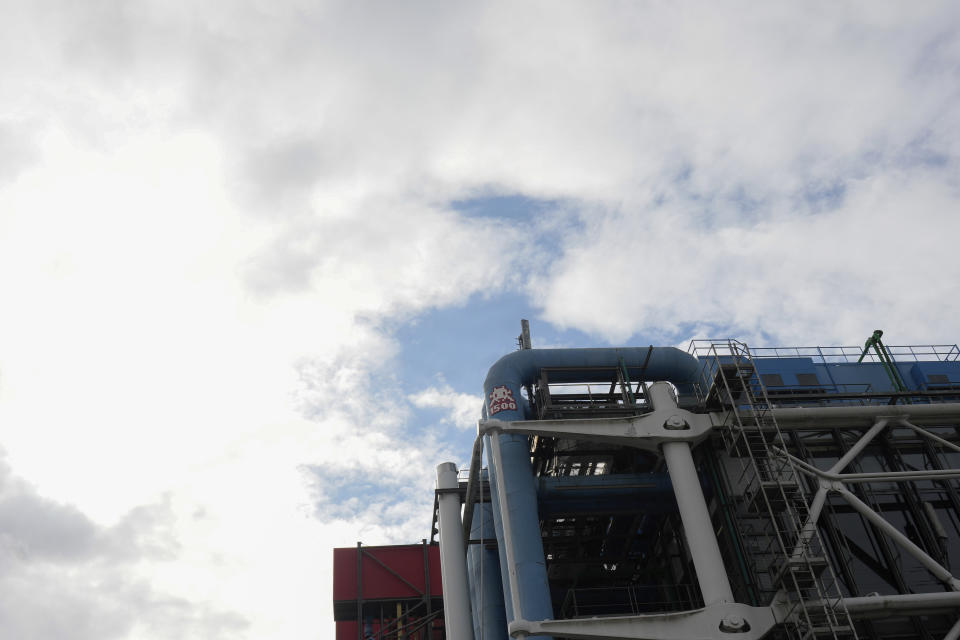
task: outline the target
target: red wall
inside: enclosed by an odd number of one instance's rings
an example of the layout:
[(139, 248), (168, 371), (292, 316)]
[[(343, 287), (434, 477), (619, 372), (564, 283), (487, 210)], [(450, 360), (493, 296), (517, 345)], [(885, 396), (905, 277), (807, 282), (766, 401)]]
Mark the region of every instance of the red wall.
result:
[[(421, 595), (389, 572), (369, 556), (374, 556), (421, 591), (425, 588), (423, 553), (422, 545), (362, 546), (364, 553), (362, 573), (363, 599), (393, 598), (413, 598)], [(334, 548), (333, 569), (334, 584), (333, 601), (357, 600), (357, 548)], [(431, 596), (442, 595), (442, 585), (439, 549), (438, 545), (427, 545), (428, 552)]]

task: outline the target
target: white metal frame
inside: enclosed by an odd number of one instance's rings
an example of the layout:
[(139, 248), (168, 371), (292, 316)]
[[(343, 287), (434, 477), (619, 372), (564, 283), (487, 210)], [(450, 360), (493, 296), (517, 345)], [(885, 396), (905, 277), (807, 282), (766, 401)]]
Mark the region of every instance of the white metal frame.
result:
[[(768, 607), (752, 607), (734, 602), (698, 479), (692, 463), (691, 448), (723, 423), (721, 414), (695, 414), (677, 407), (670, 384), (657, 382), (649, 387), (654, 411), (638, 417), (507, 422), (494, 419), (480, 421), (479, 434), (512, 433), (610, 442), (653, 451), (662, 450), (668, 465), (698, 579), (707, 607), (695, 611), (592, 619), (527, 621), (518, 615), (509, 632), (515, 639), (533, 635), (552, 635), (581, 639), (648, 640), (691, 638), (729, 638), (751, 640), (762, 638), (776, 623), (785, 620), (785, 607), (776, 601)], [(887, 426), (901, 425), (958, 453), (960, 447), (919, 426), (960, 421), (960, 402), (927, 405), (800, 408), (772, 409), (782, 430), (834, 427), (869, 428), (830, 470), (820, 470), (780, 449), (774, 451), (790, 460), (799, 471), (815, 478), (819, 485), (794, 553), (813, 535), (830, 490), (841, 496), (855, 509), (908, 552), (953, 591), (946, 593), (862, 596), (842, 599), (849, 613), (856, 619), (892, 615), (923, 615), (955, 611), (960, 605), (960, 580), (846, 488), (851, 483), (959, 478), (960, 469), (907, 472), (841, 473)], [(944, 639), (960, 640), (960, 618)], [(503, 509), (505, 534), (510, 529), (508, 510)], [(497, 446), (491, 453), (497, 465)], [(511, 545), (507, 535), (508, 557)]]

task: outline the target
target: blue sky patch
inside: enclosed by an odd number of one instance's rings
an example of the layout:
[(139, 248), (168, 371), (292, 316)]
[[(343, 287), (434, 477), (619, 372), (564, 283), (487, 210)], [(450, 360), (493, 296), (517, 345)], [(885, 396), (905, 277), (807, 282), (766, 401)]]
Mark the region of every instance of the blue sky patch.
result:
[(478, 217), (488, 217), (521, 221), (525, 221), (534, 215), (560, 206), (560, 200), (535, 199), (521, 194), (513, 194), (509, 195), (490, 195), (450, 201), (451, 208), (469, 218)]

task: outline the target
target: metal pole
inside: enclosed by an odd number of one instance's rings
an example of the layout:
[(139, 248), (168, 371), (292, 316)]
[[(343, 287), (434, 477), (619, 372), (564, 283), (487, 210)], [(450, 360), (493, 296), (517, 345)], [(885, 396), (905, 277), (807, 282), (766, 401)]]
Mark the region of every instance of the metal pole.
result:
[(946, 635), (945, 634), (944, 640), (960, 640), (960, 618), (956, 622)]
[(875, 424), (833, 465), (829, 471), (831, 473), (840, 473), (873, 439), (873, 438), (883, 430), (887, 424), (888, 419), (884, 418), (879, 418)]
[(437, 465), (437, 489), (441, 491), (438, 497), (439, 505), (439, 515), (438, 522), (441, 557), (441, 574), (443, 586), (445, 627), (448, 637), (456, 639), (472, 640), (473, 636), (462, 527), (460, 511), (459, 487), (456, 464), (448, 462)]
[(835, 488), (845, 499), (850, 505), (886, 534), (892, 538), (929, 570), (933, 575), (955, 591), (960, 591), (960, 584), (949, 571), (939, 564), (923, 550), (872, 509), (846, 488), (840, 486)]
[(692, 558), (705, 605), (734, 601), (732, 591), (697, 474), (689, 444), (685, 442), (670, 442), (663, 444), (662, 448), (676, 497), (686, 539)]
[(363, 616), (363, 598), (362, 575), (362, 559), (363, 555), (362, 544), (359, 540), (357, 543), (357, 636), (358, 640), (362, 640)]
[[(734, 601), (733, 595), (713, 526), (694, 463), (690, 446), (688, 442), (668, 442), (661, 445), (675, 494), (687, 544), (690, 551), (705, 605)], [(649, 387), (651, 405), (658, 411), (668, 410), (677, 407), (670, 384), (658, 381)]]
[(803, 552), (812, 539), (817, 528), (817, 523), (821, 514), (826, 501), (827, 493), (827, 489), (821, 485), (818, 489), (808, 512), (808, 517), (802, 528), (799, 538), (794, 548), (792, 555), (795, 559), (802, 557)]

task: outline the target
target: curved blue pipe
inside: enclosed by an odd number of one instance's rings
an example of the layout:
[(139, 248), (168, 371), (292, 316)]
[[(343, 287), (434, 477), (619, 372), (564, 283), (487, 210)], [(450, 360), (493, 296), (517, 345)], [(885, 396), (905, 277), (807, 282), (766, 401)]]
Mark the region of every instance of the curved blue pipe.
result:
[[(606, 371), (577, 371), (570, 379), (579, 382), (610, 382), (609, 369), (620, 366), (621, 358), (632, 381), (669, 381), (677, 386), (681, 396), (691, 394), (698, 376), (699, 362), (694, 356), (674, 347), (631, 347), (625, 348), (553, 349), (532, 349), (515, 351), (500, 358), (489, 370), (484, 383), (485, 408), (488, 417), (511, 421), (524, 419), (523, 404), (520, 390), (524, 385), (533, 384), (541, 368), (550, 367), (587, 369), (591, 368), (606, 369)], [(498, 397), (507, 400), (494, 402)], [(508, 391), (498, 391), (502, 386)], [(491, 396), (498, 389), (496, 397)]]
[[(520, 392), (524, 385), (533, 384), (541, 368), (549, 367), (586, 369), (596, 367), (607, 371), (576, 371), (575, 382), (610, 381), (609, 369), (623, 365), (631, 379), (637, 381), (669, 381), (676, 385), (681, 396), (691, 395), (698, 371), (698, 359), (673, 347), (642, 348), (534, 349), (515, 351), (500, 358), (490, 369), (484, 383), (484, 416), (507, 421), (523, 420), (529, 417), (529, 407)], [(490, 464), (494, 479), (492, 483), (506, 488), (506, 501), (512, 527), (519, 601), (523, 619), (530, 620), (553, 619), (553, 612), (540, 532), (536, 485), (530, 462), (529, 440), (526, 436), (503, 434), (498, 436), (502, 455), (502, 469)], [(512, 621), (518, 618), (511, 606), (507, 566), (499, 499), (494, 510), (508, 619)]]

